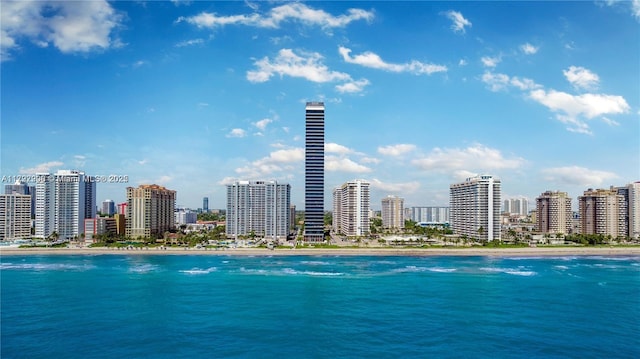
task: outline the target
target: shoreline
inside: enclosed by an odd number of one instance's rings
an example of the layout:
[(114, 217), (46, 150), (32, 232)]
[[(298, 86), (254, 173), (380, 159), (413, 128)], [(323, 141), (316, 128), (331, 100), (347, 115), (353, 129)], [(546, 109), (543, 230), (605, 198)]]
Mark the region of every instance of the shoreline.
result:
[(0, 248), (0, 257), (7, 256), (34, 255), (193, 255), (226, 256), (426, 256), (498, 256), (502, 257), (513, 256), (529, 257), (576, 256), (640, 256), (640, 246), (634, 247), (534, 247), (512, 248), (478, 248), (474, 247), (458, 248), (424, 248), (420, 249), (410, 248), (306, 248), (288, 249), (242, 248), (219, 250), (214, 250), (175, 248), (168, 248), (164, 250), (156, 248), (119, 250), (111, 248)]

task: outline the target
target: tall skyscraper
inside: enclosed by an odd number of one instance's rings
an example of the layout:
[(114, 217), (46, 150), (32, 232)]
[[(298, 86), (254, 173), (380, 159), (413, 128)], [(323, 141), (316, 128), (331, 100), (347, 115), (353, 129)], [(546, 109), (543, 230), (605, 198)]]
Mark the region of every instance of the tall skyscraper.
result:
[(382, 218), (382, 223), (384, 228), (404, 228), (404, 199), (397, 196), (388, 196), (382, 199), (382, 208), (381, 212)]
[(572, 230), (572, 212), (571, 199), (566, 192), (552, 191), (546, 191), (536, 198), (536, 224), (538, 232), (547, 233), (558, 233), (569, 234)]
[(628, 214), (628, 209), (625, 202), (624, 196), (619, 194), (614, 188), (608, 190), (604, 189), (588, 189), (583, 195), (578, 197), (579, 210), (580, 216), (580, 230), (582, 234), (594, 234), (609, 235), (614, 238), (627, 236), (628, 230), (626, 218)]
[(106, 200), (102, 202), (102, 208), (101, 213), (104, 215), (109, 216), (113, 216), (116, 212), (115, 208), (115, 204), (113, 200), (107, 199)]
[(450, 185), (450, 211), (451, 227), (454, 232), (459, 235), (465, 235), (469, 238), (475, 238), (481, 241), (501, 240), (500, 209), (501, 185), (500, 180), (490, 175), (480, 175), (475, 177), (467, 178), (465, 182)]
[(627, 185), (629, 195), (628, 204), (628, 216), (629, 220), (628, 229), (629, 237), (637, 239), (640, 238), (640, 181), (636, 181)]
[(306, 120), (305, 133), (305, 201), (304, 240), (308, 242), (318, 242), (323, 241), (324, 237), (324, 127), (325, 107), (323, 102), (307, 102), (305, 120)]
[(41, 238), (47, 238), (55, 231), (60, 239), (74, 239), (84, 232), (84, 218), (94, 218), (96, 214), (96, 183), (93, 177), (87, 176), (84, 172), (73, 170), (59, 170), (56, 174), (42, 173), (36, 174), (36, 193), (35, 236)]
[(6, 240), (23, 239), (31, 237), (31, 196), (23, 194), (0, 194), (0, 240)]
[(226, 235), (235, 237), (248, 235), (252, 233), (259, 237), (263, 237), (276, 240), (286, 240), (289, 233), (290, 223), (290, 185), (271, 181), (239, 181), (227, 186)]
[(208, 197), (203, 197), (203, 205), (202, 207), (203, 213), (208, 213), (209, 211), (209, 201)]
[(126, 228), (125, 232), (127, 236), (133, 237), (156, 238), (161, 238), (165, 232), (175, 227), (175, 219), (174, 214), (176, 195), (176, 191), (168, 189), (162, 186), (153, 184), (151, 185), (141, 185), (137, 188), (131, 187), (127, 187)]
[(352, 180), (333, 190), (333, 227), (336, 232), (348, 236), (362, 236), (368, 234), (370, 229), (369, 219), (370, 201), (369, 182), (362, 180)]

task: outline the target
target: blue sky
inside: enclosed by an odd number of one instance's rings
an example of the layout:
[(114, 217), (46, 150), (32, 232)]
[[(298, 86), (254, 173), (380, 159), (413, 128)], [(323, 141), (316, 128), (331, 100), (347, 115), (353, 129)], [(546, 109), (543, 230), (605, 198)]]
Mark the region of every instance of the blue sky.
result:
[(177, 191), (177, 205), (198, 208), (206, 195), (212, 208), (226, 207), (226, 185), (234, 180), (278, 180), (292, 184), (292, 203), (304, 208), (304, 102), (322, 100), (326, 107), (326, 208), (331, 208), (330, 189), (358, 177), (372, 182), (372, 207), (379, 210), (381, 197), (391, 194), (405, 197), (405, 206), (448, 205), (449, 185), (477, 173), (493, 174), (502, 180), (503, 198), (524, 196), (532, 200), (546, 190), (567, 191), (574, 199), (586, 189), (623, 185), (640, 179), (640, 1), (513, 2), (345, 2), (210, 2), (206, 1), (86, 2), (1, 2), (1, 175), (6, 176), (75, 168), (93, 175), (129, 175), (129, 184), (99, 184), (97, 200), (125, 201), (125, 187), (154, 182)]

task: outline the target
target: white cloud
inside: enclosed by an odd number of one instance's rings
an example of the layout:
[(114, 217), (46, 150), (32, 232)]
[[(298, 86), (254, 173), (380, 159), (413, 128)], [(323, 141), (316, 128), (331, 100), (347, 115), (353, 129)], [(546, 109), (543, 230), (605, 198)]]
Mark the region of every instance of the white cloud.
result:
[(395, 144), (397, 145), (382, 146), (377, 149), (378, 153), (389, 156), (400, 156), (413, 151), (416, 149), (416, 146), (412, 144)]
[[(592, 119), (599, 116), (626, 113), (631, 109), (624, 98), (620, 96), (587, 93), (579, 95), (575, 95), (551, 89), (546, 90), (532, 80), (524, 78), (510, 77), (504, 74), (485, 72), (481, 78), (491, 91), (499, 91), (514, 87), (523, 91), (528, 91), (528, 97), (545, 106), (556, 113), (556, 119), (567, 125), (567, 131), (585, 134), (592, 134), (588, 124), (584, 122), (583, 118)], [(564, 75), (573, 83), (579, 83), (583, 86), (594, 82), (593, 74), (584, 68), (576, 68), (572, 66)], [(610, 125), (614, 125), (618, 123), (607, 118), (605, 122)]]
[(498, 63), (499, 63), (502, 61), (501, 56), (492, 57), (486, 56), (481, 58), (481, 61), (485, 67), (496, 67)]
[(498, 150), (479, 144), (474, 145), (463, 149), (457, 148), (445, 149), (435, 148), (426, 157), (415, 160), (411, 162), (424, 170), (433, 170), (445, 172), (452, 172), (458, 170), (472, 171), (470, 170), (484, 171), (500, 169), (513, 169), (521, 167), (525, 163), (524, 159), (517, 157), (507, 158)]
[(522, 45), (521, 44), (520, 48), (523, 53), (529, 55), (536, 54), (539, 49), (539, 47), (535, 47), (535, 46), (529, 43), (526, 43)]
[(165, 175), (163, 175), (153, 181), (156, 184), (161, 185), (165, 185), (173, 179), (171, 176)]
[(507, 75), (499, 73), (486, 72), (482, 75), (481, 79), (486, 85), (487, 83), (489, 89), (494, 92), (507, 89), (511, 86), (515, 87), (521, 90), (530, 90), (542, 87), (530, 79), (514, 77), (511, 78)]
[(8, 51), (20, 47), (19, 43), (22, 38), (26, 38), (38, 46), (45, 47), (52, 44), (63, 53), (88, 52), (98, 49), (102, 50), (122, 45), (119, 40), (113, 36), (113, 31), (121, 24), (122, 16), (115, 11), (107, 1), (100, 0), (96, 1), (69, 2), (61, 1), (2, 1), (0, 37), (3, 60), (9, 56)]
[(355, 173), (362, 173), (371, 172), (371, 169), (363, 165), (357, 163), (348, 158), (332, 156), (325, 156), (325, 170), (330, 171), (335, 171)]
[(458, 65), (461, 66), (466, 66), (468, 64), (466, 60), (464, 59), (460, 59)]
[(25, 174), (46, 173), (51, 172), (52, 168), (59, 167), (64, 165), (64, 163), (59, 161), (51, 161), (39, 164), (31, 168), (22, 168), (22, 166), (19, 170), (19, 174)]
[(333, 143), (325, 143), (324, 147), (325, 153), (329, 153), (346, 154), (352, 153), (354, 151), (347, 147), (339, 144)]
[(144, 65), (148, 64), (148, 62), (143, 60), (139, 60), (132, 64), (133, 69), (134, 68), (138, 68)]
[(345, 83), (340, 85), (336, 85), (335, 88), (338, 92), (343, 93), (355, 93), (363, 91), (365, 86), (369, 85), (371, 83), (366, 79), (363, 79), (359, 80)]
[(380, 159), (372, 157), (365, 157), (367, 156), (363, 157), (359, 160), (363, 163), (368, 163), (377, 164), (381, 162)]
[(582, 186), (601, 186), (619, 177), (615, 173), (588, 169), (583, 167), (575, 166), (568, 166), (564, 167), (560, 167), (544, 169), (541, 171), (543, 175), (544, 180), (560, 184)]
[(273, 122), (273, 120), (266, 118), (264, 119), (263, 119), (254, 123), (253, 125), (262, 131), (264, 131), (266, 128), (268, 124)]
[(311, 26), (318, 26), (325, 29), (344, 27), (354, 21), (362, 20), (371, 21), (374, 17), (374, 13), (360, 9), (348, 9), (346, 14), (335, 16), (324, 11), (315, 9), (301, 3), (290, 3), (272, 8), (268, 13), (264, 14), (255, 13), (226, 16), (219, 16), (214, 13), (203, 12), (195, 16), (178, 18), (177, 22), (187, 22), (201, 28), (214, 28), (229, 25), (242, 25), (266, 28), (278, 28), (280, 24), (289, 21), (294, 21)]
[(562, 71), (567, 80), (577, 89), (594, 89), (598, 87), (599, 81), (599, 77), (598, 75), (583, 67), (570, 66), (569, 69)]
[(571, 117), (583, 116), (590, 119), (601, 115), (626, 113), (631, 109), (623, 97), (614, 95), (596, 94), (586, 93), (588, 94), (573, 95), (563, 92), (552, 90), (546, 91), (543, 89), (537, 89), (530, 92), (530, 98), (546, 106), (552, 111), (564, 113)]
[(293, 169), (292, 164), (298, 163), (304, 160), (304, 148), (292, 148), (290, 149), (280, 149), (270, 153), (269, 156), (255, 161), (246, 166), (236, 169), (237, 173), (243, 176), (244, 179), (264, 179), (267, 177), (272, 177), (275, 173), (285, 171), (292, 171)]
[(233, 128), (226, 136), (226, 137), (231, 138), (241, 138), (246, 136), (246, 131), (242, 129), (238, 128)]
[(185, 40), (180, 42), (175, 45), (177, 47), (183, 47), (202, 44), (204, 43), (204, 40), (200, 38), (195, 38), (197, 39), (193, 39)]
[(465, 27), (472, 27), (472, 23), (464, 17), (461, 13), (456, 11), (451, 10), (447, 12), (446, 11), (445, 16), (452, 21), (451, 29), (456, 33), (460, 33), (465, 34)]
[(389, 192), (396, 193), (408, 194), (416, 192), (420, 187), (420, 183), (416, 181), (409, 182), (403, 183), (386, 183), (381, 181), (377, 179), (372, 179), (371, 184), (372, 188), (379, 189), (383, 191)]
[(277, 57), (271, 60), (267, 57), (257, 60), (254, 64), (258, 69), (247, 72), (247, 79), (251, 82), (255, 83), (268, 81), (274, 74), (303, 78), (313, 82), (322, 83), (336, 81), (349, 81), (352, 79), (348, 74), (329, 70), (327, 66), (322, 63), (323, 57), (318, 53), (312, 53), (297, 55), (290, 49), (281, 49), (278, 53)]
[(350, 57), (351, 49), (340, 46), (339, 51), (345, 62), (360, 65), (366, 67), (378, 69), (393, 72), (407, 72), (415, 74), (425, 74), (429, 75), (436, 72), (447, 72), (447, 66), (424, 63), (414, 60), (407, 63), (397, 64), (388, 63), (382, 60), (380, 56), (372, 52), (366, 52)]
[(603, 122), (610, 126), (619, 126), (620, 124), (620, 123), (614, 120), (610, 119), (606, 117), (602, 117)]

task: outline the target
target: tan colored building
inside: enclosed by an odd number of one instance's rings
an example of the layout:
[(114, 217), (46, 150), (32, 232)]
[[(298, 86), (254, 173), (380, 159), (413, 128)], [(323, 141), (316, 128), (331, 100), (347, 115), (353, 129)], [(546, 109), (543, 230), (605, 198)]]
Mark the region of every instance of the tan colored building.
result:
[(0, 240), (6, 240), (25, 239), (31, 237), (31, 196), (19, 194), (0, 194)]
[(137, 188), (131, 187), (127, 187), (126, 228), (125, 234), (130, 237), (159, 238), (163, 237), (164, 233), (175, 227), (175, 222), (174, 211), (175, 207), (176, 191), (168, 189), (162, 186), (154, 184), (150, 185), (141, 185)]
[(614, 238), (627, 236), (628, 231), (626, 218), (627, 214), (627, 209), (626, 202), (623, 195), (618, 194), (616, 190), (595, 189), (597, 190), (589, 189), (583, 195), (578, 197), (580, 220), (580, 230), (582, 234), (594, 234), (609, 235)]
[(567, 234), (571, 233), (572, 225), (572, 210), (571, 203), (572, 199), (568, 196), (567, 192), (553, 191), (546, 191), (536, 198), (536, 229), (542, 233), (560, 233)]
[(382, 199), (382, 208), (381, 212), (382, 220), (382, 224), (384, 228), (397, 228), (401, 229), (404, 228), (404, 199), (397, 196), (388, 196)]

